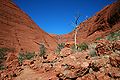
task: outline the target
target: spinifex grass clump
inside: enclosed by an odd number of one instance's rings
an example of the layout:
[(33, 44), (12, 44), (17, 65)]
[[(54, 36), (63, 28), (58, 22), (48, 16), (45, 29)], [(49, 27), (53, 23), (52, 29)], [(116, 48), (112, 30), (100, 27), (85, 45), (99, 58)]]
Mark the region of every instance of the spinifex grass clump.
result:
[(24, 53), (20, 52), (18, 56), (18, 60), (21, 65), (23, 61), (24, 60), (28, 60), (32, 59), (35, 55), (35, 53), (33, 52), (28, 52)]
[(96, 40), (101, 40), (102, 38), (101, 37), (97, 37)]
[(59, 54), (62, 48), (63, 49), (65, 47), (65, 43), (62, 43), (58, 44), (56, 51), (56, 53), (58, 53)]
[(96, 51), (95, 49), (91, 49), (89, 53), (90, 56), (93, 57), (97, 56)]
[(22, 64), (23, 60), (25, 60), (25, 55), (23, 53), (19, 53), (18, 58), (19, 63)]
[(89, 44), (89, 56), (93, 57), (97, 56), (96, 50), (95, 50), (97, 43), (91, 43), (93, 44)]
[(85, 43), (80, 43), (82, 44), (77, 44), (77, 48), (79, 52), (80, 51), (87, 50), (88, 49), (88, 45)]
[(0, 64), (2, 60), (5, 60), (5, 56), (8, 54), (6, 53), (10, 50), (7, 48), (0, 48)]
[(0, 70), (4, 70), (5, 68), (4, 64), (3, 64), (6, 59), (7, 52), (11, 51), (10, 50), (9, 48), (0, 48)]
[(4, 70), (6, 67), (2, 64), (0, 64), (0, 70)]
[(35, 56), (35, 52), (31, 53), (33, 52), (27, 52), (25, 56), (25, 58), (29, 60), (33, 58)]
[(40, 44), (40, 49), (39, 56), (41, 57), (45, 56), (46, 52), (46, 47), (42, 44)]
[(119, 31), (110, 33), (107, 37), (106, 35), (106, 39), (111, 41), (120, 40), (120, 29)]
[(77, 50), (76, 46), (74, 45), (72, 45), (71, 48), (73, 52), (76, 52)]

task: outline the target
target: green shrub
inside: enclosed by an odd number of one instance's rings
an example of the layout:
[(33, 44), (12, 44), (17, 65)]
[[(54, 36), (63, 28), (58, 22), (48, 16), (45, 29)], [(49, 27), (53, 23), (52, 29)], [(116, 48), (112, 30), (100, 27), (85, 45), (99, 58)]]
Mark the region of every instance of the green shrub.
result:
[(92, 58), (93, 57), (97, 56), (96, 51), (95, 49), (91, 49), (89, 54)]
[(82, 44), (77, 44), (78, 51), (82, 51), (88, 49), (88, 45), (85, 43), (80, 43)]
[(116, 31), (118, 32), (114, 32), (110, 33), (107, 37), (106, 35), (106, 39), (111, 41), (120, 40), (120, 31)]
[(32, 59), (35, 55), (34, 51), (33, 53), (29, 52), (28, 51), (25, 55), (25, 59), (29, 59), (28, 60)]
[(111, 34), (107, 36), (106, 39), (112, 41), (116, 38), (114, 38), (114, 33), (109, 33)]
[(101, 37), (97, 37), (96, 40), (101, 40), (102, 38)]
[(56, 54), (60, 54), (60, 52), (61, 50), (57, 48), (55, 51)]
[(57, 48), (60, 50), (64, 48), (65, 47), (65, 43), (61, 43), (59, 44), (58, 44)]
[(76, 52), (77, 50), (75, 45), (72, 45), (71, 48), (73, 52)]
[(27, 53), (19, 53), (18, 58), (19, 63), (22, 64), (23, 60), (28, 60), (32, 59), (35, 55), (34, 51), (33, 53), (29, 52), (25, 52)]
[(7, 68), (4, 66), (4, 61), (5, 61), (7, 57), (6, 58), (7, 52), (15, 51), (13, 50), (15, 49), (10, 48), (12, 49), (6, 48), (0, 48), (0, 70), (3, 70)]
[(7, 48), (0, 48), (0, 60), (5, 58), (6, 52), (10, 50)]
[(56, 53), (60, 53), (61, 49), (63, 49), (65, 47), (65, 43), (61, 43), (59, 44), (58, 45), (56, 51)]
[(23, 60), (25, 60), (25, 54), (23, 53), (19, 53), (18, 58), (19, 63), (22, 64)]
[(91, 43), (93, 44), (89, 44), (89, 49), (90, 53), (89, 51), (89, 56), (93, 57), (97, 56), (96, 50), (95, 49), (97, 45), (97, 43)]
[(40, 49), (39, 56), (42, 57), (46, 54), (46, 47), (42, 44), (40, 44)]
[(0, 48), (0, 70), (3, 70), (5, 68), (3, 64), (6, 59), (7, 52), (10, 51), (8, 48)]
[(4, 65), (0, 65), (0, 70), (4, 70), (5, 68), (5, 66)]

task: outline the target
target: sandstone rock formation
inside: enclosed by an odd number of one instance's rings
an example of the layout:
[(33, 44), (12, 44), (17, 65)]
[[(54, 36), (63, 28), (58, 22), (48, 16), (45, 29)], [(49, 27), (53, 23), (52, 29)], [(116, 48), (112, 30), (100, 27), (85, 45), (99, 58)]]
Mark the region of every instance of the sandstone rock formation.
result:
[[(78, 28), (77, 39), (77, 43), (88, 42), (94, 41), (96, 38), (101, 37), (101, 38), (107, 35), (112, 32), (116, 31), (120, 29), (120, 25), (119, 27), (120, 23), (120, 1), (116, 2), (103, 8), (102, 10), (98, 12), (93, 16), (90, 18), (89, 18), (83, 22), (79, 24)], [(74, 30), (68, 34), (62, 35), (56, 35), (52, 36), (56, 38), (54, 39), (58, 39), (60, 43), (61, 42), (67, 42), (74, 41)]]
[(15, 51), (20, 51), (21, 49), (25, 51), (38, 51), (39, 49), (39, 44), (41, 43), (45, 45), (47, 49), (48, 48), (54, 50), (54, 49), (57, 44), (55, 40), (55, 39), (52, 38), (49, 34), (45, 32), (40, 28), (39, 28), (33, 20), (24, 12), (16, 5), (10, 0), (0, 0), (0, 47), (16, 48), (15, 49), (17, 50)]
[[(91, 18), (90, 18), (79, 25), (77, 38), (78, 42), (89, 42), (94, 40), (99, 37), (103, 37), (111, 32), (113, 32), (119, 30), (115, 36), (116, 40), (112, 39), (113, 41), (108, 40), (105, 38), (101, 39), (103, 40), (98, 40), (94, 42), (94, 45), (89, 43), (90, 49), (89, 47), (81, 52), (73, 49), (71, 47), (74, 43), (73, 44), (74, 31), (68, 34), (64, 35), (53, 35), (51, 36), (38, 27), (31, 19), (27, 14), (26, 14), (19, 8), (10, 0), (0, 0), (0, 76), (0, 80), (120, 80), (120, 29), (120, 2), (117, 2), (110, 5), (106, 7)], [(54, 50), (57, 44), (57, 42), (67, 42), (65, 47), (60, 48), (59, 53), (55, 52), (51, 53), (47, 52), (44, 56), (40, 56), (38, 53), (40, 43), (45, 45), (45, 47), (49, 50)], [(18, 55), (18, 54), (20, 50), (24, 52), (25, 51), (35, 51), (35, 55), (31, 58), (30, 54), (26, 56), (27, 53), (23, 55)], [(5, 52), (9, 55), (6, 55), (4, 61), (1, 61), (1, 57), (3, 52)], [(8, 47), (3, 49), (1, 49), (1, 48), (2, 47)], [(16, 52), (13, 52), (15, 48)], [(10, 51), (8, 48), (11, 48)], [(110, 37), (113, 38), (115, 37)], [(7, 53), (6, 50), (8, 51)], [(95, 51), (90, 51), (93, 50)]]

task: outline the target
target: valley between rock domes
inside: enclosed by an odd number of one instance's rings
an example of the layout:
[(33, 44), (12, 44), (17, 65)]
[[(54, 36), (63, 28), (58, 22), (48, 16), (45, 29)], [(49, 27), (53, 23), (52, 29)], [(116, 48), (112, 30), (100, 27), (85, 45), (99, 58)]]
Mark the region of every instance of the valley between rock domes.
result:
[[(62, 35), (49, 34), (45, 32), (35, 24), (33, 20), (24, 12), (19, 8), (10, 0), (0, 0), (0, 80), (119, 80), (120, 78), (120, 1), (114, 3), (105, 7), (105, 8), (100, 11), (96, 13), (96, 15), (88, 19), (80, 24), (78, 28), (77, 41), (77, 49), (75, 48), (74, 43), (74, 31), (68, 34)], [(82, 29), (80, 28), (83, 27)]]

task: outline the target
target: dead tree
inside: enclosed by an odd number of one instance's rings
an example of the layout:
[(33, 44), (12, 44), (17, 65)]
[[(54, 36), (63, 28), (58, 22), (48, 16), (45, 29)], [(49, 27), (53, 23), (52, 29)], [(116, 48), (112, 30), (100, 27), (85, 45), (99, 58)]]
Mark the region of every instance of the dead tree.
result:
[(75, 16), (75, 20), (76, 21), (72, 22), (75, 28), (74, 41), (75, 47), (77, 50), (77, 37), (78, 25), (78, 21), (80, 17), (80, 14), (79, 14)]

